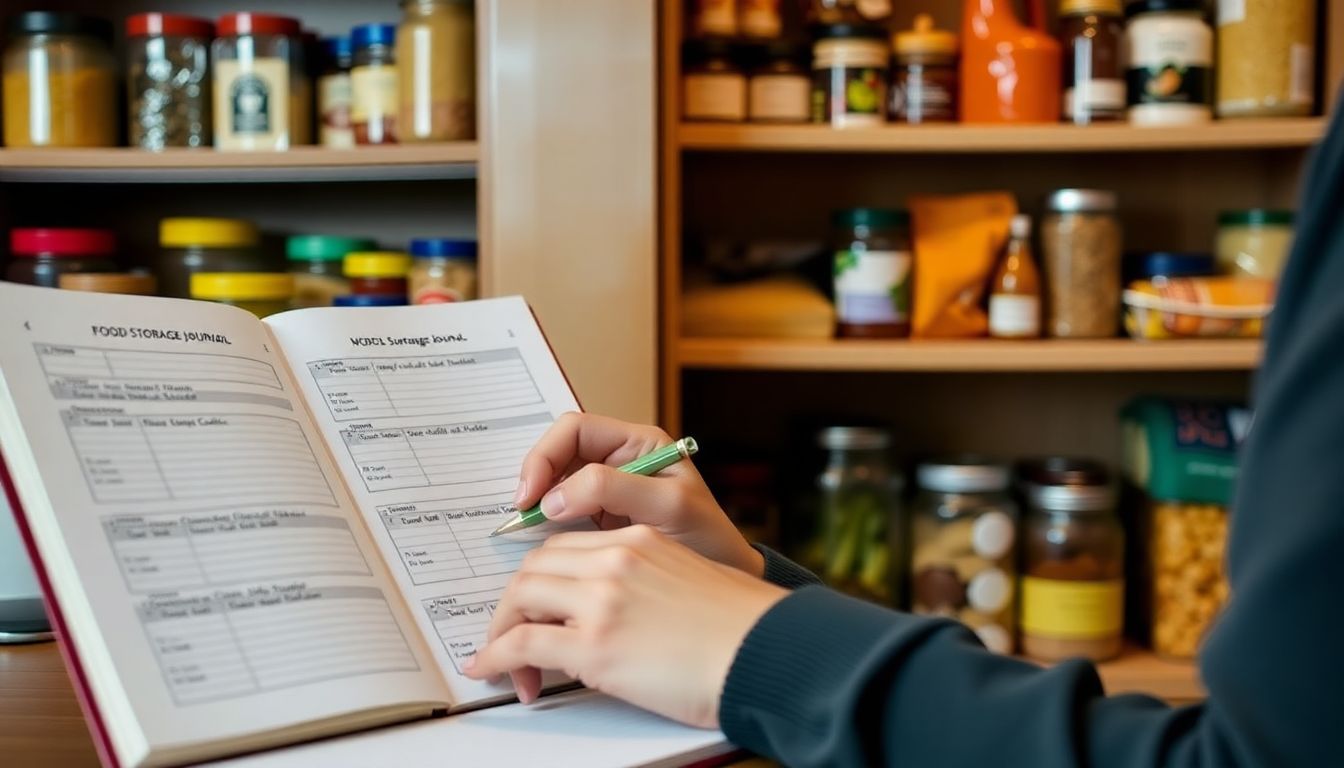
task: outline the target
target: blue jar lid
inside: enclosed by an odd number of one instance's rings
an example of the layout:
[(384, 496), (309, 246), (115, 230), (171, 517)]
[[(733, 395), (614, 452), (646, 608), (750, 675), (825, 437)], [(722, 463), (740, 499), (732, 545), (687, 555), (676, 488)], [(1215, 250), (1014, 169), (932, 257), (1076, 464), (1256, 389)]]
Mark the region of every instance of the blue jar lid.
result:
[(407, 297), (401, 294), (353, 294), (334, 297), (333, 306), (342, 307), (375, 307), (406, 306), (408, 302)]
[(341, 36), (337, 37), (330, 37), (322, 39), (321, 42), (323, 52), (331, 61), (346, 61), (348, 66), (348, 61), (352, 55), (353, 51), (352, 43), (350, 37), (346, 36)]
[(375, 45), (394, 45), (396, 33), (396, 26), (389, 24), (365, 24), (353, 27), (350, 35), (352, 47), (358, 49)]
[(1214, 256), (1207, 253), (1175, 252), (1155, 251), (1130, 253), (1125, 256), (1125, 270), (1127, 280), (1149, 279), (1160, 276), (1171, 277), (1193, 277), (1214, 275), (1216, 271)]
[(478, 252), (478, 245), (476, 241), (459, 239), (443, 238), (418, 238), (410, 240), (409, 252), (412, 257), (421, 258), (451, 258), (476, 259)]

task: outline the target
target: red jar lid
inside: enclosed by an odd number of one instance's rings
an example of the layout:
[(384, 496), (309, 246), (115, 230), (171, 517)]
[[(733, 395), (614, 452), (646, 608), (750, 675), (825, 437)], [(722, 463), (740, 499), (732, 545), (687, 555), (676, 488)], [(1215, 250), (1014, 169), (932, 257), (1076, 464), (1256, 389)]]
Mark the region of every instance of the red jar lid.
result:
[(89, 255), (112, 255), (115, 251), (115, 235), (110, 230), (65, 228), (16, 228), (11, 230), (10, 244), (12, 253), (17, 256), (32, 256), (43, 254), (59, 257), (75, 257)]
[(151, 12), (131, 16), (127, 19), (126, 28), (128, 36), (173, 36), (194, 37), (210, 39), (214, 37), (214, 24), (207, 20), (184, 15)]
[(295, 36), (300, 33), (300, 22), (294, 18), (276, 15), (248, 12), (240, 12), (222, 16), (218, 22), (218, 35), (223, 36), (231, 36), (261, 34)]

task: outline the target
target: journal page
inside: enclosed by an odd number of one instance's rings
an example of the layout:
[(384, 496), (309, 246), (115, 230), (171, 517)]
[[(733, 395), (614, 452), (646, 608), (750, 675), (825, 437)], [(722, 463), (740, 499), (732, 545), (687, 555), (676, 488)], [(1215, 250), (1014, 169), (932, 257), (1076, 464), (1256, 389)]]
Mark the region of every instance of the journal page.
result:
[(512, 688), (469, 680), (461, 674), (461, 665), (480, 647), (500, 593), (525, 553), (558, 529), (550, 524), (498, 538), (488, 534), (516, 512), (511, 502), (524, 455), (559, 415), (579, 407), (527, 304), (519, 297), (430, 306), (301, 310), (267, 319), (362, 513), (425, 633), (460, 705), (512, 695)]
[(122, 763), (135, 763), (137, 755), (277, 730), (369, 709), (414, 703), (426, 715), (448, 701), (448, 692), (363, 526), (263, 326), (245, 311), (202, 302), (80, 293), (0, 283), (0, 445), (101, 713), (111, 727)]

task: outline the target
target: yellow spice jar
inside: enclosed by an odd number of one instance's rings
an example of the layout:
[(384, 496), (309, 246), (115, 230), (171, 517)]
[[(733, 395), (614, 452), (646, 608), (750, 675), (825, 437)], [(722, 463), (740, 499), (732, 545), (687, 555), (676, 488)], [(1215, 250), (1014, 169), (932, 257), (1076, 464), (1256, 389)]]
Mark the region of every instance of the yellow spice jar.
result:
[(3, 72), (3, 142), (7, 147), (91, 147), (114, 146), (117, 138), (116, 67), (111, 51), (112, 27), (106, 20), (71, 13), (34, 11), (11, 17), (5, 31), (8, 40), (0, 57), (0, 68)]
[(244, 309), (262, 318), (288, 309), (294, 289), (293, 275), (282, 273), (196, 273), (191, 276), (191, 298), (227, 304)]
[(399, 114), (397, 122), (398, 139), (402, 142), (469, 140), (475, 137), (475, 29), (473, 5), (469, 0), (402, 0), (403, 19), (397, 31), (395, 56), (399, 70)]

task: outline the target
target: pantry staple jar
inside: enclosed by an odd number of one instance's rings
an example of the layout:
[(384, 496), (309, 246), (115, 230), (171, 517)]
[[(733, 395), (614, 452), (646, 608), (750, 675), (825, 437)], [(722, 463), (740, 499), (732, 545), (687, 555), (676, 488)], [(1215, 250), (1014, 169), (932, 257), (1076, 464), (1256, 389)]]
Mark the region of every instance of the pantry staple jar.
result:
[(300, 143), (309, 132), (312, 108), (310, 83), (305, 68), (299, 21), (292, 18), (267, 14), (244, 12), (224, 15), (217, 23), (218, 36), (213, 44), (214, 78), (214, 139), (216, 148), (224, 150), (283, 150)]
[(156, 273), (162, 295), (179, 298), (190, 298), (190, 279), (194, 272), (256, 272), (266, 269), (265, 259), (258, 247), (260, 234), (252, 223), (244, 220), (219, 218), (167, 218), (160, 221), (159, 240), (161, 249), (156, 261)]
[(885, 31), (881, 26), (839, 24), (817, 28), (813, 56), (812, 123), (830, 123), (834, 127), (878, 126), (886, 120), (890, 54)]
[(1058, 338), (1108, 338), (1116, 336), (1119, 330), (1121, 295), (1122, 242), (1115, 194), (1111, 191), (1083, 189), (1061, 189), (1049, 196), (1040, 229), (1042, 265), (1046, 280), (1046, 334)]
[(103, 19), (64, 12), (32, 11), (12, 16), (5, 25), (5, 38), (0, 63), (0, 88), (3, 104), (3, 144), (8, 147), (113, 147), (117, 139), (118, 110), (115, 60), (111, 50), (112, 26)]
[(192, 298), (217, 302), (241, 308), (261, 318), (284, 311), (289, 308), (294, 284), (292, 275), (281, 273), (208, 273), (203, 272), (191, 275), (190, 288)]
[(1316, 59), (1315, 52), (1317, 3), (1312, 0), (1224, 0), (1218, 4), (1217, 27), (1217, 112), (1220, 117), (1273, 117), (1310, 115), (1314, 104)]
[(1170, 125), (1203, 123), (1212, 120), (1214, 48), (1213, 30), (1205, 18), (1203, 0), (1131, 0), (1126, 7), (1127, 77), (1128, 119), (1136, 125)]
[(413, 142), (469, 140), (475, 137), (476, 105), (475, 31), (474, 6), (471, 0), (402, 0), (403, 17), (396, 35), (396, 58), (399, 70), (398, 140), (403, 143)]
[(131, 145), (153, 150), (175, 147), (208, 148), (212, 142), (211, 83), (209, 56), (215, 26), (208, 21), (188, 16), (159, 13), (143, 13), (128, 18), (126, 28), (129, 141)]
[(116, 243), (115, 236), (110, 230), (73, 228), (15, 228), (10, 232), (10, 250), (12, 258), (6, 270), (5, 279), (11, 282), (54, 288), (58, 286), (61, 275), (72, 273), (108, 273), (117, 271), (115, 260)]

